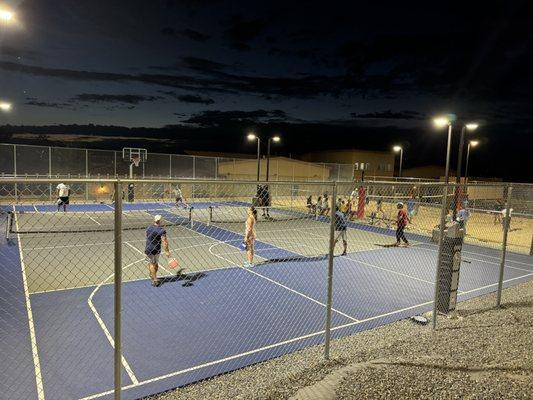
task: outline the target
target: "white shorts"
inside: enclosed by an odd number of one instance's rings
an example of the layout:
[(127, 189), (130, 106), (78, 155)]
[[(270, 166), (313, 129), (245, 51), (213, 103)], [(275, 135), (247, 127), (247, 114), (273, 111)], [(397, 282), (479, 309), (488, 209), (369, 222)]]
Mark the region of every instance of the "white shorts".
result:
[(338, 241), (340, 239), (344, 240), (342, 241), (347, 241), (347, 231), (345, 230), (339, 230), (341, 231), (336, 231), (336, 233), (335, 240)]
[(146, 257), (149, 261), (151, 264), (158, 265), (158, 262), (160, 254), (150, 254), (146, 255)]

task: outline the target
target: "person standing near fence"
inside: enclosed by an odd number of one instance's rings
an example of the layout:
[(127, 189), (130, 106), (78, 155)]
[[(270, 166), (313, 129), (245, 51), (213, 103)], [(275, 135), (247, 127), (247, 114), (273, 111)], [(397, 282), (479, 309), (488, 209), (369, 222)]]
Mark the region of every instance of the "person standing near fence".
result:
[(247, 260), (242, 267), (249, 268), (253, 267), (254, 247), (255, 246), (256, 234), (255, 225), (257, 221), (257, 211), (254, 206), (247, 208), (247, 217), (245, 223), (245, 227), (244, 242), (247, 255)]
[(167, 257), (170, 257), (169, 247), (165, 229), (161, 225), (162, 215), (154, 215), (154, 223), (147, 227), (146, 232), (146, 236), (145, 253), (149, 261), (148, 270), (149, 268), (149, 274), (152, 281), (152, 286), (156, 287), (160, 286), (161, 282), (157, 277), (158, 267), (158, 262), (161, 251), (163, 249)]
[(338, 241), (342, 238), (343, 246), (343, 253), (340, 255), (344, 256), (347, 255), (347, 221), (346, 216), (337, 206), (334, 216), (335, 233), (334, 248)]
[(63, 211), (66, 212), (67, 206), (69, 204), (70, 190), (69, 186), (66, 185), (62, 183), (61, 183), (56, 186), (57, 192), (57, 211), (59, 211), (62, 205), (63, 207)]
[(396, 240), (395, 246), (399, 246), (403, 240), (405, 246), (409, 246), (409, 242), (405, 236), (404, 230), (407, 225), (409, 221), (408, 215), (406, 211), (402, 202), (397, 203), (398, 212), (396, 221), (397, 223), (396, 237), (397, 241)]

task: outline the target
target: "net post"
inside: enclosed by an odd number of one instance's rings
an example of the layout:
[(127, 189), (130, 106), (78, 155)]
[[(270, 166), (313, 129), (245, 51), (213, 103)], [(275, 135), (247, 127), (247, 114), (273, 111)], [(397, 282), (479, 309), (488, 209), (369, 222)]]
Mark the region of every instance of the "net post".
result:
[(121, 197), (122, 189), (120, 179), (114, 183), (115, 194), (114, 211), (114, 400), (121, 400), (121, 375), (122, 365), (121, 360), (122, 356), (121, 343), (121, 301), (122, 279), (122, 195)]
[(208, 208), (208, 221), (207, 225), (210, 226), (213, 220), (213, 208), (214, 207), (210, 206)]
[(505, 213), (503, 221), (503, 235), (500, 266), (498, 286), (497, 295), (496, 307), (501, 307), (501, 301), (503, 285), (503, 281), (505, 265), (506, 252), (507, 248), (507, 241), (508, 233), (510, 228), (511, 216), (511, 211), (510, 211), (512, 195), (512, 186), (509, 186), (507, 192), (506, 200), (505, 205)]
[(445, 226), (445, 222), (447, 211), (448, 211), (447, 206), (448, 184), (447, 182), (443, 188), (443, 195), (441, 207), (440, 224), (439, 229), (438, 252), (437, 262), (436, 269), (435, 286), (434, 297), (432, 325), (433, 330), (437, 329), (436, 328), (437, 314), (437, 306), (439, 291), (439, 283), (440, 265), (442, 260), (443, 242)]
[(328, 267), (327, 290), (327, 305), (326, 310), (325, 333), (325, 341), (324, 356), (326, 360), (329, 360), (330, 354), (331, 330), (332, 309), (333, 283), (334, 248), (335, 220), (334, 216), (336, 203), (337, 191), (337, 185), (334, 181), (332, 189), (330, 220), (329, 244)]

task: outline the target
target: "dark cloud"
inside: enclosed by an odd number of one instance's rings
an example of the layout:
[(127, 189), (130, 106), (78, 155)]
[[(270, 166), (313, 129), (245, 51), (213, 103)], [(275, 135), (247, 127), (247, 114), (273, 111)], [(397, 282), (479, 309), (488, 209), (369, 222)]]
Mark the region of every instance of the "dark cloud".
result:
[(199, 42), (204, 43), (209, 40), (211, 36), (192, 29), (175, 30), (174, 28), (170, 27), (166, 27), (161, 30), (162, 34), (166, 36), (179, 36), (183, 37)]
[(22, 48), (10, 46), (5, 44), (0, 44), (0, 55), (13, 58), (20, 59), (28, 59), (33, 61), (39, 58), (40, 54), (39, 52), (26, 48)]
[(258, 37), (263, 31), (267, 25), (265, 20), (256, 18), (257, 19), (246, 19), (239, 15), (232, 16), (228, 22), (229, 27), (224, 32), (224, 37), (229, 41), (232, 48), (242, 51), (248, 51), (251, 49), (250, 42)]
[(43, 101), (39, 101), (36, 99), (32, 98), (28, 98), (26, 102), (24, 103), (27, 105), (39, 107), (53, 108), (62, 109), (76, 109), (71, 105), (73, 104), (65, 103), (59, 103)]
[(378, 83), (378, 78), (374, 77), (373, 81), (356, 81), (349, 77), (343, 76), (322, 76), (288, 77), (267, 77), (232, 74), (219, 71), (218, 66), (211, 68), (204, 68), (204, 77), (181, 75), (157, 74), (130, 74), (51, 68), (34, 66), (18, 63), (0, 61), (0, 70), (15, 72), (39, 76), (53, 77), (81, 81), (111, 81), (116, 82), (127, 81), (178, 88), (195, 91), (234, 93), (232, 94), (246, 93), (299, 97), (303, 98), (321, 95), (333, 95), (337, 96), (341, 93), (347, 91), (357, 91), (361, 89)]
[(187, 103), (191, 103), (209, 105), (214, 103), (214, 100), (210, 98), (205, 98), (200, 96), (194, 95), (179, 95), (181, 96), (177, 96), (177, 98), (180, 102)]
[(204, 72), (211, 73), (223, 70), (229, 67), (229, 65), (215, 61), (203, 58), (193, 57), (183, 57), (181, 60), (181, 64), (187, 68), (199, 72)]
[(211, 126), (224, 126), (228, 124), (239, 123), (266, 123), (276, 121), (285, 121), (288, 117), (284, 111), (280, 110), (265, 110), (243, 111), (225, 111), (213, 110), (211, 111), (205, 111), (196, 114), (187, 119), (181, 121), (182, 123), (193, 124), (204, 127)]
[(386, 110), (388, 111), (365, 113), (351, 113), (351, 117), (358, 119), (384, 119), (407, 120), (421, 120), (426, 118), (424, 115), (416, 111), (408, 111), (394, 112), (390, 110)]
[(83, 102), (102, 103), (123, 103), (127, 104), (136, 105), (142, 102), (152, 102), (162, 98), (161, 97), (153, 96), (149, 96), (129, 94), (95, 94), (83, 93), (85, 94), (80, 94), (73, 98), (72, 100)]

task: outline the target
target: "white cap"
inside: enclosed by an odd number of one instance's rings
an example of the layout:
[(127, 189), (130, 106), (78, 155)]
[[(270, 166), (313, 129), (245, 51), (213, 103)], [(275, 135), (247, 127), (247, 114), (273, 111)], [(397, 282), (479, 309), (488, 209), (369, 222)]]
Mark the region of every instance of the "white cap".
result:
[(402, 206), (405, 205), (401, 202), (398, 202), (397, 205), (398, 206)]
[(162, 217), (162, 216), (158, 214), (159, 215), (155, 215), (154, 217), (154, 221), (157, 222), (161, 221)]

